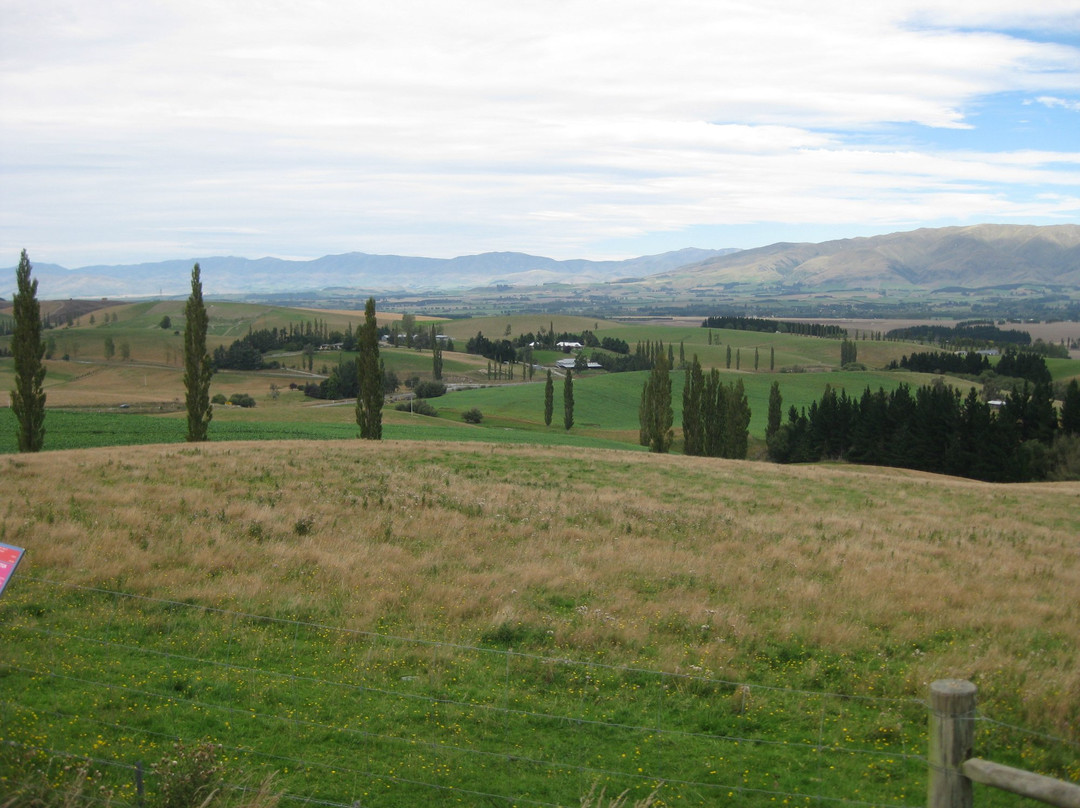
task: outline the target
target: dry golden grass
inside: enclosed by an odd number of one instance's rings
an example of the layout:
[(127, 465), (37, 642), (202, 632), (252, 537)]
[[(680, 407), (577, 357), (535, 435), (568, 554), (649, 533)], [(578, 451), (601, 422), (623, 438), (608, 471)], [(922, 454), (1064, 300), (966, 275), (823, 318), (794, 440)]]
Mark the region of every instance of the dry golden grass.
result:
[(346, 443), (271, 442), (110, 448), (0, 459), (0, 541), (28, 548), (22, 574), (418, 637), (474, 642), (486, 631), (506, 625), (527, 629), (561, 652), (684, 672), (695, 665), (736, 681), (757, 675), (761, 657), (782, 646), (811, 653), (799, 672), (804, 684), (829, 660), (854, 659), (842, 687), (877, 694), (924, 695), (926, 682), (942, 677), (972, 678), (989, 698), (1023, 688), (1027, 721), (1075, 738), (1080, 717), (1080, 636), (1080, 483), (1002, 486), (893, 470), (842, 466), (788, 467), (722, 460), (595, 451), (571, 457), (565, 449), (359, 441)]

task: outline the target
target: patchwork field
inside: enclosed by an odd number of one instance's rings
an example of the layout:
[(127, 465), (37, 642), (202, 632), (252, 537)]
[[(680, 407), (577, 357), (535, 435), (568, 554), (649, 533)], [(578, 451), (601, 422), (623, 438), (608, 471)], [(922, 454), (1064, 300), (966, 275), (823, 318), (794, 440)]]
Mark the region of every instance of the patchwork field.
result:
[[(179, 425), (146, 426), (140, 421), (105, 421), (106, 416), (154, 415), (167, 419), (181, 418), (183, 395), (181, 338), (174, 327), (182, 322), (182, 302), (166, 301), (122, 305), (96, 310), (93, 324), (85, 314), (69, 326), (44, 332), (55, 344), (54, 358), (46, 362), (47, 407), (96, 419), (87, 423), (58, 414), (47, 424), (47, 450), (91, 445), (73, 435), (127, 436), (115, 442), (136, 443), (143, 428), (151, 440), (171, 440)], [(550, 329), (578, 333), (586, 329), (633, 344), (660, 341), (688, 360), (697, 354), (705, 368), (717, 367), (726, 381), (743, 380), (752, 412), (751, 440), (764, 438), (769, 386), (779, 381), (785, 410), (816, 402), (827, 384), (857, 397), (866, 388), (891, 390), (903, 382), (915, 387), (938, 377), (874, 369), (925, 346), (860, 339), (857, 344), (862, 370), (839, 371), (839, 341), (781, 334), (703, 329), (691, 322), (672, 320), (628, 323), (577, 317), (528, 315), (443, 321), (439, 329), (454, 338), (459, 348), (479, 332), (495, 338)], [(493, 377), (488, 360), (459, 352), (444, 353), (444, 380), (452, 386), (479, 387), (432, 400), (441, 415), (437, 421), (386, 410), (386, 421), (397, 437), (430, 439), (437, 431), (451, 439), (553, 443), (599, 446), (613, 443), (637, 447), (638, 403), (646, 374), (586, 372), (575, 377), (575, 428), (570, 436), (561, 434), (562, 373), (558, 372), (557, 411), (552, 428), (543, 426), (543, 369), (529, 383), (523, 366), (516, 367), (514, 380)], [(247, 410), (218, 408), (211, 433), (213, 440), (262, 437), (320, 437), (322, 427), (335, 430), (328, 434), (352, 436), (352, 408), (307, 398), (294, 388), (322, 380), (347, 355), (334, 351), (319, 351), (309, 372), (300, 353), (271, 356), (281, 366), (279, 370), (254, 372), (221, 371), (214, 376), (211, 394), (251, 394), (258, 406)], [(228, 344), (251, 329), (306, 324), (317, 318), (330, 328), (345, 329), (360, 323), (360, 313), (288, 309), (220, 302), (210, 307), (210, 348)], [(401, 380), (431, 378), (431, 352), (383, 347), (382, 360)], [(1080, 360), (1048, 360), (1056, 380), (1080, 375)], [(5, 399), (13, 384), (11, 359), (0, 359), (0, 398)], [(683, 373), (673, 373), (673, 400), (676, 429), (680, 422)], [(474, 407), (485, 415), (478, 428), (461, 423), (461, 414)], [(13, 449), (8, 430), (0, 429), (0, 451)], [(965, 392), (973, 382), (944, 378)], [(539, 352), (539, 361), (552, 362), (562, 354)], [(395, 322), (399, 315), (383, 314), (383, 323)], [(106, 339), (117, 353), (106, 359)], [(170, 328), (160, 328), (164, 317), (170, 317)]]

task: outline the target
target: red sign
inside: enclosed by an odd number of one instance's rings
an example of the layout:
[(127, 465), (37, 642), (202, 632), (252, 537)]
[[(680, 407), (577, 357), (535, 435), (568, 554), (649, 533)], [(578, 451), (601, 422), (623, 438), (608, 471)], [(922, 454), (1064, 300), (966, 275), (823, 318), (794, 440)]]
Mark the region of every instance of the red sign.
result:
[(2, 594), (24, 553), (24, 549), (0, 543), (0, 594)]

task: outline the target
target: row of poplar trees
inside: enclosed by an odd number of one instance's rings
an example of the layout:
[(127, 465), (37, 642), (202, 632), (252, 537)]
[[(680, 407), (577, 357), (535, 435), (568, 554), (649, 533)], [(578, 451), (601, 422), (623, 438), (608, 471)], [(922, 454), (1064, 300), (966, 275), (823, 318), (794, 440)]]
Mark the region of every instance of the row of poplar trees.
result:
[[(206, 344), (208, 318), (203, 300), (199, 263), (192, 270), (191, 291), (185, 310), (184, 348), (186, 403), (188, 423), (187, 441), (205, 441), (208, 437), (208, 427), (212, 416), (209, 389), (213, 368)], [(361, 438), (379, 440), (382, 436), (382, 409), (384, 398), (383, 380), (385, 368), (379, 356), (378, 337), (374, 298), (369, 298), (365, 307), (365, 320), (358, 333), (357, 342), (358, 355), (357, 368), (359, 387), (356, 403), (356, 418)]]
[[(745, 459), (748, 447), (748, 431), (751, 413), (742, 380), (727, 384), (721, 383), (719, 371), (714, 368), (706, 376), (696, 354), (687, 369), (683, 393), (682, 423), (685, 455), (691, 455)], [(644, 386), (639, 407), (640, 444), (660, 454), (669, 451), (674, 439), (670, 361), (662, 351), (657, 354), (654, 366)]]
[[(45, 396), (43, 385), (46, 369), (43, 362), (45, 347), (41, 337), (40, 305), (37, 299), (37, 281), (31, 278), (32, 266), (24, 249), (16, 273), (17, 290), (13, 300), (15, 325), (12, 335), (11, 346), (15, 369), (15, 388), (11, 393), (11, 406), (18, 424), (18, 447), (20, 452), (39, 452), (44, 445)], [(203, 297), (200, 266), (196, 262), (191, 273), (191, 293), (185, 305), (184, 356), (185, 405), (187, 414), (187, 440), (193, 442), (206, 441), (213, 412), (209, 392), (213, 366), (207, 347), (208, 316)], [(362, 439), (382, 439), (383, 368), (379, 353), (374, 298), (369, 298), (365, 307), (365, 320), (358, 337), (359, 358), (357, 363), (360, 389), (356, 405), (356, 417)]]

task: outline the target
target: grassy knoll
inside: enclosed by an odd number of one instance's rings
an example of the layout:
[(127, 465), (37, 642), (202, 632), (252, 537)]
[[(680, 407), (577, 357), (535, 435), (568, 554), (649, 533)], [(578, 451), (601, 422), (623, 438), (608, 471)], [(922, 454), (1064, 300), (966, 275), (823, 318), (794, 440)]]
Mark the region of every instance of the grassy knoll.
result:
[[(282, 789), (314, 799), (377, 805), (488, 803), (470, 792), (514, 795), (503, 804), (575, 804), (594, 781), (641, 796), (660, 781), (663, 804), (767, 804), (814, 795), (880, 804), (919, 805), (925, 794), (925, 708), (918, 704), (931, 680), (959, 675), (977, 682), (982, 715), (1080, 742), (1080, 671), (1076, 625), (1080, 584), (1080, 484), (993, 485), (901, 471), (839, 466), (796, 467), (617, 451), (486, 445), (391, 441), (271, 441), (103, 448), (0, 458), (0, 540), (29, 551), (0, 606), (5, 690), (4, 739), (121, 761), (156, 759), (174, 736), (218, 742), (258, 782), (264, 769), (276, 769)], [(993, 725), (980, 725), (980, 749), (996, 760), (1080, 780), (1075, 750)], [(1009, 805), (1011, 800), (980, 794), (980, 805)]]

